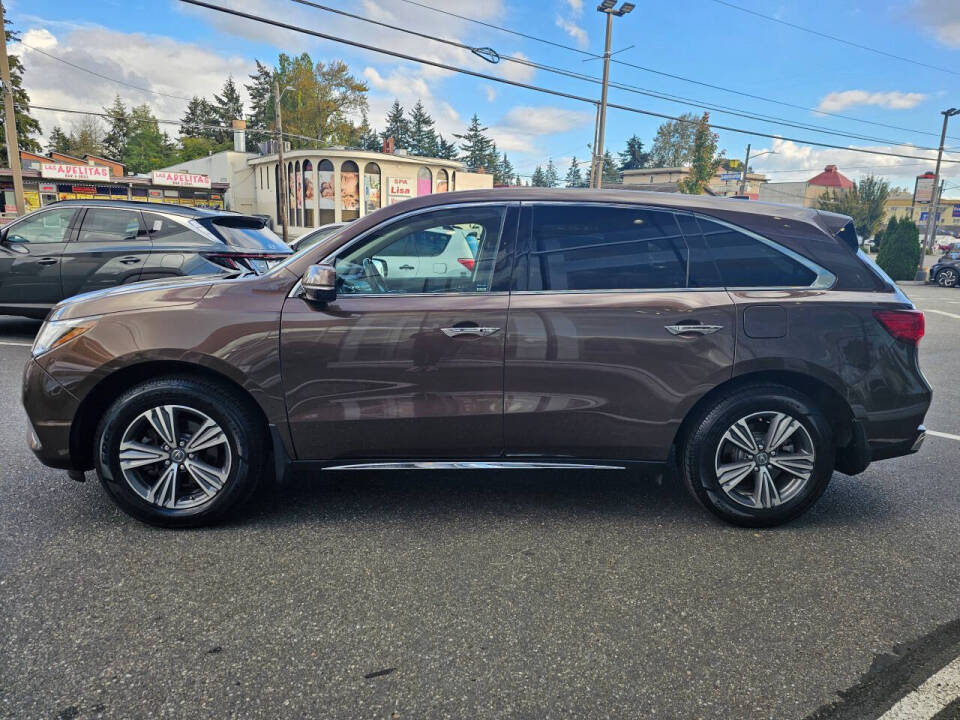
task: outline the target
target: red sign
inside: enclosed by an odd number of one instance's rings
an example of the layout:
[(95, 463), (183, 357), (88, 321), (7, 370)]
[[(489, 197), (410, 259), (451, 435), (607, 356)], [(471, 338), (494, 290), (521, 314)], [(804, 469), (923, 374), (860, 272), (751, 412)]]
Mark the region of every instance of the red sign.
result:
[(96, 194), (96, 189), (92, 186), (81, 186), (73, 185), (72, 188), (72, 192), (76, 194)]
[(111, 177), (110, 167), (99, 166), (62, 164), (53, 163), (43, 163), (41, 167), (41, 177), (81, 181), (109, 181)]
[(39, 192), (46, 193), (53, 193), (57, 192), (57, 188), (56, 184), (52, 183), (39, 183)]

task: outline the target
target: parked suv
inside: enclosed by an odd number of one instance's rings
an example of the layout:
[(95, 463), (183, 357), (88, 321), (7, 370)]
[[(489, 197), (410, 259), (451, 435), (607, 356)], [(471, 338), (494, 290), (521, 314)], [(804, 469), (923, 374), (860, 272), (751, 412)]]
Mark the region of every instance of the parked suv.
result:
[(0, 233), (0, 313), (43, 318), (56, 302), (73, 295), (149, 279), (227, 272), (264, 272), (270, 264), (289, 255), (291, 251), (259, 218), (215, 210), (197, 209), (157, 203), (82, 200), (60, 202), (33, 212), (6, 225)]
[[(382, 209), (355, 222), (329, 241), (306, 249), (261, 276), (227, 281), (208, 278), (145, 284), (137, 290), (108, 290), (59, 304), (39, 332), (25, 371), (22, 397), (30, 420), (29, 443), (44, 464), (68, 469), (77, 480), (94, 467), (107, 491), (126, 512), (150, 523), (178, 527), (214, 521), (242, 501), (272, 471), (282, 480), (293, 467), (334, 469), (477, 468), (617, 468), (674, 465), (695, 499), (724, 520), (747, 526), (776, 525), (802, 514), (821, 496), (833, 472), (860, 473), (873, 461), (916, 452), (932, 393), (918, 367), (917, 344), (924, 330), (923, 315), (861, 251), (850, 218), (811, 209), (656, 193), (513, 188), (427, 196)], [(476, 245), (473, 263), (462, 273), (432, 267), (435, 245), (419, 240), (439, 236)], [(401, 274), (396, 259), (417, 258), (418, 273)]]

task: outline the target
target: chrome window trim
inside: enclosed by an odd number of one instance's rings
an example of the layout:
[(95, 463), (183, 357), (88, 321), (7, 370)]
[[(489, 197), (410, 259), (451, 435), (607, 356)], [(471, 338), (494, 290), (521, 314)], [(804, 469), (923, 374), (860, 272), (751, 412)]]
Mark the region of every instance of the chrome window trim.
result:
[(625, 466), (614, 463), (609, 464), (537, 461), (528, 462), (520, 461), (462, 461), (450, 460), (442, 461), (420, 460), (401, 461), (345, 463), (323, 467), (324, 471), (367, 470), (412, 470), (441, 469), (445, 470), (462, 469), (474, 470), (479, 469), (495, 469), (499, 470), (522, 469), (576, 469), (607, 470), (625, 470)]

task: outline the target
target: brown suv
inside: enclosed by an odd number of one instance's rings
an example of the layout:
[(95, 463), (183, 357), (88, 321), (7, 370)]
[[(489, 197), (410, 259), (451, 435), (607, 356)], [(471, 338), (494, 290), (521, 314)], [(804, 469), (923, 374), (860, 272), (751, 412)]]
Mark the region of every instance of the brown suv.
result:
[[(274, 471), (281, 480), (294, 466), (326, 468), (623, 468), (640, 464), (675, 464), (694, 497), (728, 522), (752, 526), (780, 524), (806, 511), (823, 492), (834, 470), (854, 475), (876, 460), (913, 453), (921, 445), (931, 392), (917, 365), (917, 344), (923, 333), (923, 316), (885, 275), (860, 252), (850, 218), (809, 209), (681, 195), (516, 188), (421, 197), (377, 211), (257, 278), (187, 278), (106, 290), (60, 303), (39, 332), (24, 377), (23, 398), (31, 423), (29, 443), (44, 464), (69, 469), (74, 478), (95, 467), (106, 490), (126, 512), (148, 522), (171, 526), (198, 525), (221, 517)], [(463, 258), (443, 250), (462, 247)]]

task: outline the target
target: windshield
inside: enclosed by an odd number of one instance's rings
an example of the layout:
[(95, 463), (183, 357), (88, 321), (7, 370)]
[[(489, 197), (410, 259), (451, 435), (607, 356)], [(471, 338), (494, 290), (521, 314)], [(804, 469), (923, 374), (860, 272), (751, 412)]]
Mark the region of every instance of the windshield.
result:
[(306, 246), (297, 247), (293, 253), (279, 262), (271, 266), (270, 273), (286, 267), (297, 260), (302, 257), (308, 252), (313, 252), (319, 250), (318, 259), (323, 257), (325, 253), (322, 248), (333, 245), (336, 240), (344, 229), (349, 226), (345, 225), (334, 229), (333, 232), (323, 237), (315, 243), (311, 243)]

